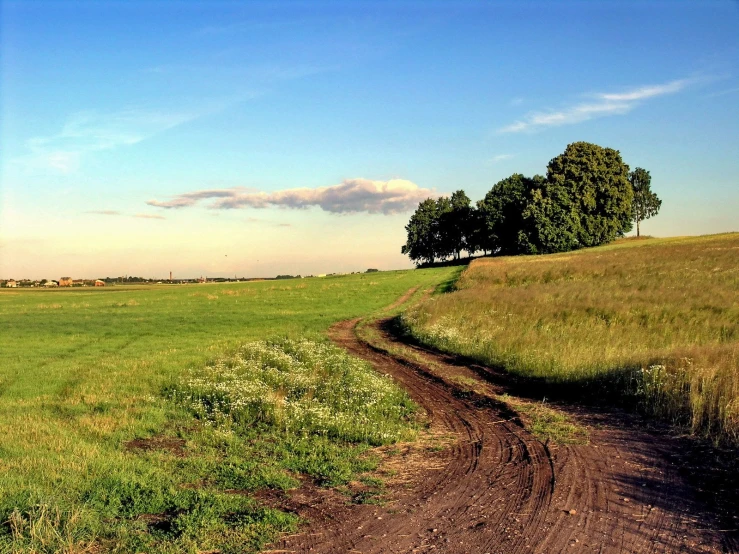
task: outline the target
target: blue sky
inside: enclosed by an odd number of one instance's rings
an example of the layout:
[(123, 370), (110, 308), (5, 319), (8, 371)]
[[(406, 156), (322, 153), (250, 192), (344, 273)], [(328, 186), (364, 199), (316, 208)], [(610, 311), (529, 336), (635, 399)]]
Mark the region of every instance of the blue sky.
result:
[(653, 188), (664, 201), (660, 215), (642, 225), (644, 233), (665, 236), (739, 230), (739, 2), (706, 0), (691, 2), (254, 2), (1, 2), (0, 193), (0, 278), (129, 275), (161, 276), (302, 274), (410, 267), (400, 252), (407, 220), (419, 199), (463, 188), (473, 200), (481, 198), (497, 181), (513, 173), (545, 173), (546, 164), (571, 142), (583, 140), (618, 149), (629, 166), (650, 169)]

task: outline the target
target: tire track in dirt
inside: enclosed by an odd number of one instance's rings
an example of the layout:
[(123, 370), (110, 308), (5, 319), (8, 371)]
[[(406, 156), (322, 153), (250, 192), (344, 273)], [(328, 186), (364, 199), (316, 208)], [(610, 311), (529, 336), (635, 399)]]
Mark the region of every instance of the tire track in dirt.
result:
[[(427, 412), (431, 422), (430, 433), (455, 437), (451, 448), (424, 454), (427, 463), (421, 464), (410, 482), (391, 490), (391, 499), (385, 506), (346, 505), (346, 498), (332, 491), (307, 485), (276, 500), (277, 504), (311, 520), (308, 531), (281, 539), (266, 552), (362, 553), (478, 553), (503, 554), (577, 552), (611, 553), (639, 552), (670, 553), (733, 552), (731, 545), (722, 544), (721, 534), (711, 530), (712, 515), (694, 501), (692, 491), (669, 461), (670, 441), (597, 413), (585, 421), (590, 425), (591, 444), (546, 447), (523, 428), (509, 408), (487, 396), (462, 391), (449, 380), (455, 376), (479, 379), (480, 367), (473, 370), (449, 357), (406, 344), (413, 357), (395, 355), (359, 340), (354, 331), (359, 319), (336, 324), (329, 333), (334, 342), (370, 362), (378, 372), (392, 375)], [(382, 321), (372, 324), (382, 344), (400, 344)], [(501, 392), (494, 384), (506, 376), (493, 375), (486, 383), (494, 394)]]

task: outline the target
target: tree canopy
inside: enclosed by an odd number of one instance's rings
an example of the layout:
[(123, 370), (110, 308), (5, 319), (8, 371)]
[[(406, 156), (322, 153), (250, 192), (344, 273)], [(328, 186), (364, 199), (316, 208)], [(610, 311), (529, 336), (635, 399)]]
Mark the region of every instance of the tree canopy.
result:
[(618, 151), (585, 142), (576, 142), (567, 146), (565, 152), (550, 161), (547, 170), (547, 182), (554, 187), (562, 187), (565, 193), (558, 196), (566, 204), (562, 207), (574, 215), (577, 220), (572, 230), (579, 246), (594, 246), (609, 242), (631, 230), (631, 209), (633, 194), (628, 178), (630, 169), (623, 161)]
[(651, 190), (649, 172), (639, 168), (630, 173), (618, 151), (585, 142), (576, 142), (567, 146), (564, 152), (549, 162), (546, 177), (539, 175), (529, 177), (516, 173), (496, 183), (487, 194), (472, 207), (470, 199), (462, 189), (449, 196), (422, 201), (406, 227), (408, 240), (401, 250), (419, 265), (453, 257), (459, 259), (463, 250), (471, 255), (478, 251), (499, 255), (552, 253), (605, 244), (630, 231), (635, 220), (638, 234), (640, 221), (656, 214), (662, 203)]
[(637, 168), (629, 174), (629, 181), (633, 190), (632, 215), (632, 220), (636, 223), (637, 231), (637, 237), (640, 237), (640, 222), (644, 220), (652, 217), (658, 213), (662, 203), (661, 199), (651, 190), (651, 177), (649, 171), (642, 168)]
[(526, 252), (528, 240), (526, 236), (524, 213), (526, 207), (530, 201), (532, 191), (541, 177), (537, 176), (533, 179), (528, 178), (517, 173), (496, 183), (493, 187), (477, 205), (480, 224), (482, 228), (480, 246), (484, 249), (504, 255), (512, 255)]
[(407, 233), (407, 242), (402, 248), (401, 252), (408, 255), (410, 259), (418, 264), (425, 263), (433, 263), (436, 257), (441, 255), (438, 244), (437, 230), (439, 220), (436, 200), (429, 198), (421, 202), (405, 228)]

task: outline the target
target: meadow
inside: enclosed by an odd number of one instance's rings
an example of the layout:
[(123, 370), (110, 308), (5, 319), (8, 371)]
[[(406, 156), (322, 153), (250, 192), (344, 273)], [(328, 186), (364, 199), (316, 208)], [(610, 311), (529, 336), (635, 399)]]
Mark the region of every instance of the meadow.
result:
[(453, 293), (433, 297), (403, 313), (402, 324), (415, 339), (440, 349), (454, 352), (503, 369), (520, 378), (523, 388), (548, 396), (608, 400), (663, 418), (690, 432), (728, 445), (739, 446), (739, 233), (687, 238), (621, 240), (607, 246), (553, 255), (486, 258), (473, 261), (460, 278)]
[(377, 466), (370, 448), (413, 436), (419, 426), (416, 409), (403, 392), (364, 364), (326, 343), (324, 332), (334, 322), (373, 313), (414, 287), (430, 288), (451, 278), (456, 270), (445, 268), (279, 281), (193, 285), (171, 285), (41, 290), (0, 289), (0, 325), (3, 330), (0, 351), (0, 552), (250, 552), (298, 524), (294, 516), (260, 505), (252, 493), (265, 488), (290, 489), (306, 478), (322, 484), (342, 485)]

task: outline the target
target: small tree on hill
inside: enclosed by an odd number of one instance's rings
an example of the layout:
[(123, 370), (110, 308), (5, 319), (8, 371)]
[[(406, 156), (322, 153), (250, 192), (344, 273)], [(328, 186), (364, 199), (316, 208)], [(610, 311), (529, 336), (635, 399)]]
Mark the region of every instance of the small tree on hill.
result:
[(474, 222), (472, 218), (471, 200), (462, 189), (454, 192), (449, 200), (440, 198), (437, 204), (440, 215), (439, 229), (442, 242), (448, 254), (454, 255), (456, 259), (460, 259), (461, 251), (465, 250), (470, 254), (474, 251), (473, 242)]
[(524, 211), (531, 199), (531, 190), (542, 178), (538, 177), (531, 179), (519, 174), (514, 174), (509, 177), (498, 182), (477, 205), (482, 229), (483, 238), (481, 242), (484, 249), (503, 255), (513, 255), (525, 252), (525, 247), (521, 242), (521, 235), (524, 231)]
[(637, 168), (629, 174), (629, 181), (633, 189), (632, 218), (636, 225), (638, 238), (640, 235), (640, 222), (658, 214), (662, 202), (651, 189), (651, 177), (649, 171), (642, 168)]
[(418, 265), (425, 262), (432, 263), (439, 254), (438, 235), (438, 212), (436, 200), (429, 198), (420, 203), (417, 209), (411, 217), (405, 228), (407, 232), (407, 241), (400, 251), (407, 256)]

